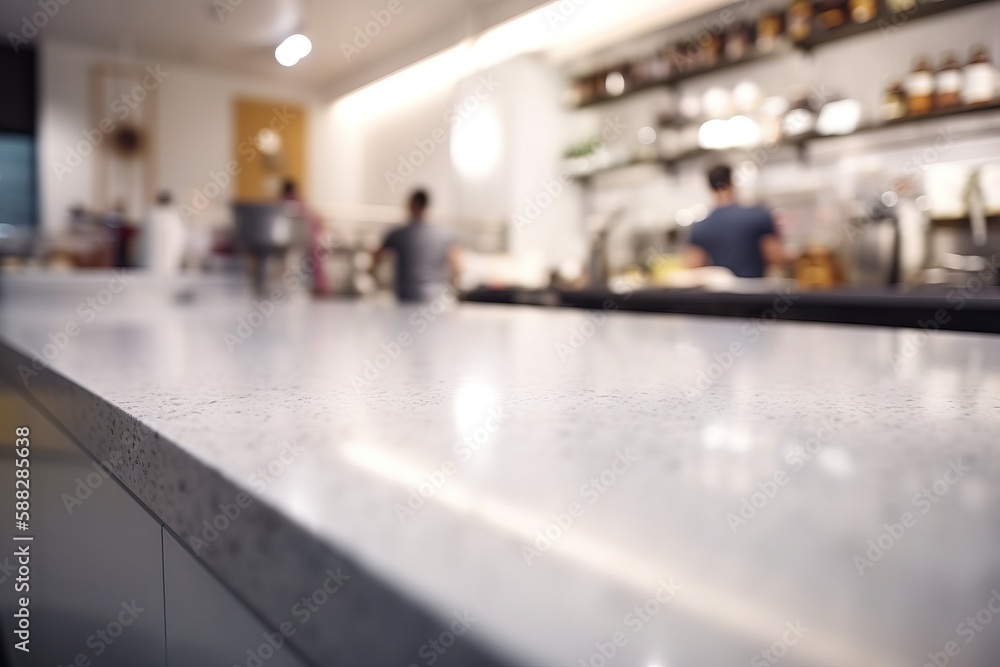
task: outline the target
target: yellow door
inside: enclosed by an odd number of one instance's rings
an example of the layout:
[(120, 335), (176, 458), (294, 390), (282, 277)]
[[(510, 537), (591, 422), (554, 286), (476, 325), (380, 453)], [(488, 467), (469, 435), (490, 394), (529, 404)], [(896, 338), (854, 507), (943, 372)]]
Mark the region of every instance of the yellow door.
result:
[(305, 151), (307, 120), (305, 108), (297, 105), (274, 101), (239, 99), (235, 101), (236, 128), (235, 151), (234, 159), (238, 165), (238, 172), (236, 176), (236, 197), (238, 201), (252, 201), (271, 200), (280, 196), (282, 182), (288, 178), (295, 182), (301, 195), (305, 196), (307, 179)]

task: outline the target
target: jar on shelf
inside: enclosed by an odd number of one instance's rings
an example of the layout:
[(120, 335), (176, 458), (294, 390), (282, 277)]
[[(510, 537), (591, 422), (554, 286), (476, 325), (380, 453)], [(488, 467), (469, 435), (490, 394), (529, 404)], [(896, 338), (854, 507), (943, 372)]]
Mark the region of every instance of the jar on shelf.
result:
[(817, 0), (814, 10), (815, 12), (815, 26), (817, 31), (825, 31), (834, 29), (842, 26), (848, 22), (848, 0)]
[(969, 62), (962, 70), (963, 78), (963, 84), (962, 101), (966, 104), (981, 104), (993, 102), (997, 99), (998, 78), (1000, 78), (1000, 73), (991, 61), (989, 54), (985, 47), (979, 45), (972, 48), (972, 55)]
[(905, 91), (901, 82), (895, 81), (890, 84), (885, 93), (882, 110), (884, 119), (888, 121), (897, 120), (904, 117), (907, 112), (907, 101)]
[(936, 85), (935, 102), (936, 106), (941, 109), (954, 108), (960, 106), (962, 101), (963, 81), (962, 69), (955, 54), (951, 52), (946, 55), (944, 61), (936, 76), (935, 87)]
[(917, 59), (913, 71), (905, 79), (904, 83), (907, 99), (907, 110), (909, 115), (924, 115), (933, 110), (935, 86), (934, 75), (927, 57), (922, 56)]
[(896, 15), (902, 13), (907, 13), (913, 10), (918, 5), (918, 0), (887, 0), (887, 6), (891, 15)]
[(812, 3), (808, 0), (793, 0), (787, 11), (787, 33), (792, 40), (798, 42), (806, 39), (812, 34)]
[(798, 137), (812, 133), (815, 129), (817, 114), (805, 91), (801, 91), (794, 99), (782, 120), (782, 133), (784, 137)]
[(658, 50), (650, 62), (649, 67), (649, 79), (652, 81), (663, 81), (670, 75), (670, 64), (668, 52), (666, 47)]
[(698, 53), (698, 62), (695, 66), (702, 67), (715, 67), (721, 60), (723, 52), (723, 36), (709, 31), (705, 31), (701, 36), (697, 43)]
[(766, 53), (772, 51), (777, 45), (783, 34), (784, 22), (784, 18), (781, 12), (775, 11), (771, 11), (763, 14), (758, 21), (756, 32), (755, 46), (759, 52)]
[(851, 21), (858, 24), (866, 23), (876, 18), (878, 11), (878, 0), (850, 0), (849, 4)]
[(683, 42), (678, 42), (669, 47), (668, 56), (671, 75), (682, 73), (693, 69), (694, 61), (693, 55), (694, 51), (690, 44)]
[(727, 60), (732, 61), (737, 61), (743, 59), (749, 54), (752, 44), (751, 27), (748, 23), (738, 22), (726, 32), (724, 53)]
[(622, 92), (627, 92), (634, 89), (636, 86), (636, 69), (632, 61), (626, 61), (617, 68), (622, 77), (623, 87)]

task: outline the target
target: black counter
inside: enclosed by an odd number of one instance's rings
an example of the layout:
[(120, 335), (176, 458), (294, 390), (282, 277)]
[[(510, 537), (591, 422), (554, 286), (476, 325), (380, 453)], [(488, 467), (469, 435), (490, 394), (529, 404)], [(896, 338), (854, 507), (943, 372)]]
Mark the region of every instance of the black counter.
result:
[(616, 293), (606, 290), (570, 290), (478, 289), (464, 293), (463, 299), (472, 302), (519, 304), (649, 312), (856, 324), (993, 333), (1000, 333), (1000, 287), (971, 283), (965, 287), (933, 286), (886, 288), (862, 288), (807, 292), (793, 291), (767, 291), (751, 293), (719, 292), (700, 289), (641, 289), (626, 293)]

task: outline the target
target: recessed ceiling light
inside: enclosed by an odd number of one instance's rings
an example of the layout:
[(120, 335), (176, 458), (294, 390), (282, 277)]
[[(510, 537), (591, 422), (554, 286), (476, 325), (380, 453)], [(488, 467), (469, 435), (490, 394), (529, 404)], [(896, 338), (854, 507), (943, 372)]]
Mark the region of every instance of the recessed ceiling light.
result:
[(275, 57), (278, 62), (284, 66), (289, 67), (293, 66), (299, 62), (299, 60), (307, 55), (311, 52), (312, 46), (311, 41), (305, 36), (301, 34), (293, 34), (284, 40), (275, 50)]

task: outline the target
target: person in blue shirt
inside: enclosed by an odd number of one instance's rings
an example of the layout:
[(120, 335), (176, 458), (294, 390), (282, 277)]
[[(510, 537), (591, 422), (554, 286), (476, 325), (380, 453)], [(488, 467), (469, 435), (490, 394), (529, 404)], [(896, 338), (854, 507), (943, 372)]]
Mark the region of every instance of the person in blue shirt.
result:
[(764, 276), (767, 265), (783, 265), (785, 261), (781, 240), (770, 212), (762, 207), (741, 205), (736, 200), (731, 169), (721, 164), (708, 172), (708, 183), (715, 196), (717, 208), (707, 217), (693, 226), (689, 240), (690, 245), (685, 255), (687, 267), (718, 266), (725, 267), (739, 278), (759, 278)]

